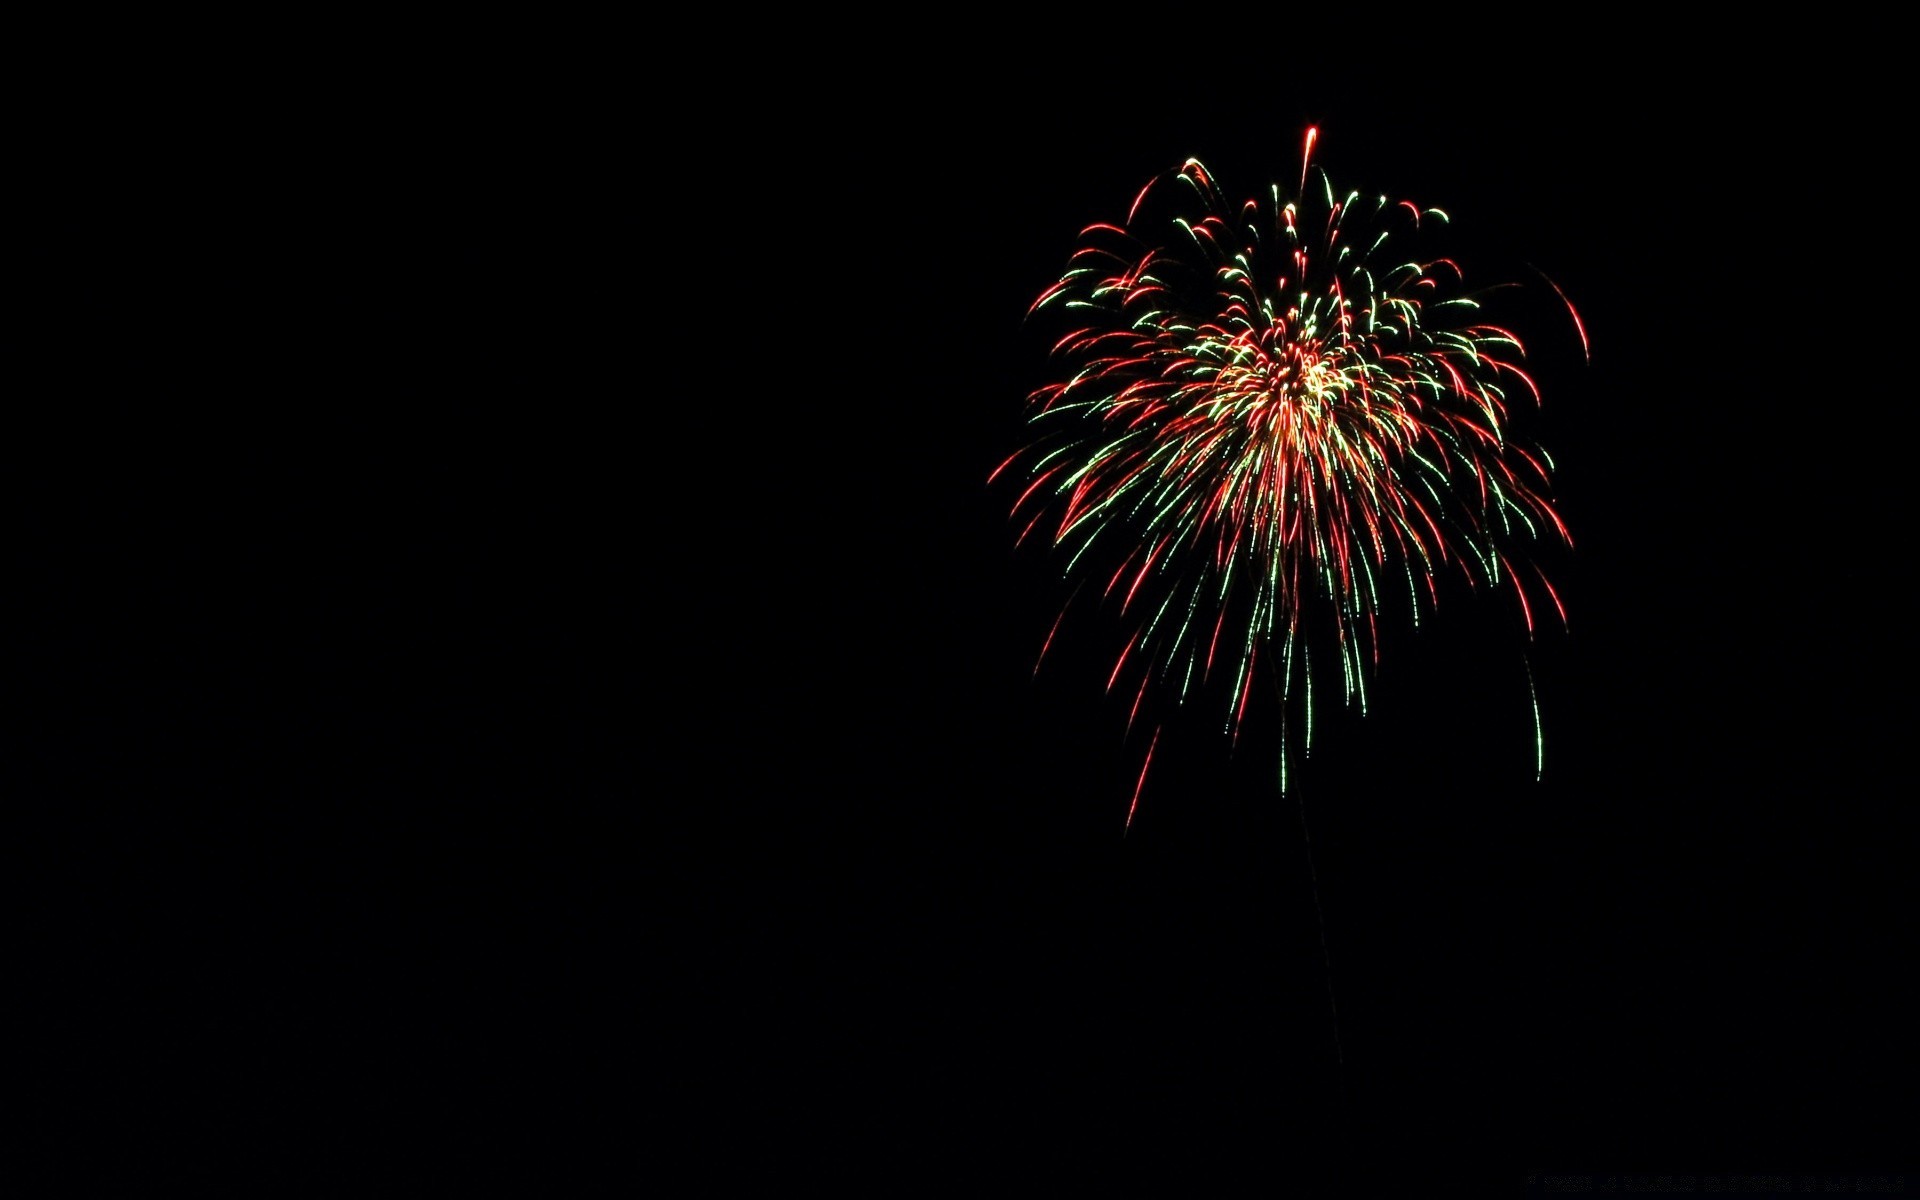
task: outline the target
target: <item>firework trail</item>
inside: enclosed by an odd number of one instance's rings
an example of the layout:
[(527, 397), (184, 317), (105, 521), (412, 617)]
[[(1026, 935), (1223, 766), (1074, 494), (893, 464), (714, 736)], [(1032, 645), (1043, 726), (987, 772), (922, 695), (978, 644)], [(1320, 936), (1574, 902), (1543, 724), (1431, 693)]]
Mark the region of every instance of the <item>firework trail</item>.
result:
[[(1470, 293), (1455, 261), (1418, 252), (1447, 219), (1441, 210), (1336, 189), (1312, 160), (1316, 131), (1309, 130), (1295, 197), (1272, 185), (1267, 195), (1230, 206), (1197, 159), (1141, 189), (1123, 223), (1088, 226), (1062, 277), (1033, 303), (1029, 318), (1058, 317), (1068, 329), (1052, 347), (1062, 375), (1027, 398), (1034, 440), (992, 472), (1026, 476), (1012, 509), (1021, 542), (1044, 537), (1065, 557), (1065, 573), (1098, 585), (1077, 592), (1117, 605), (1126, 633), (1106, 686), (1131, 696), (1129, 730), (1156, 684), (1178, 707), (1215, 682), (1226, 689), (1225, 728), (1237, 739), (1257, 673), (1273, 677), (1286, 715), (1298, 707), (1311, 745), (1313, 676), (1309, 644), (1331, 646), (1345, 702), (1365, 712), (1368, 671), (1377, 663), (1381, 614), (1404, 604), (1415, 622), (1440, 599), (1440, 576), (1457, 571), (1472, 585), (1511, 589), (1530, 635), (1549, 603), (1563, 623), (1566, 611), (1542, 572), (1515, 559), (1514, 544), (1571, 538), (1548, 498), (1552, 460), (1509, 436), (1513, 403), (1540, 404), (1518, 335), (1482, 316), (1488, 292)], [(1549, 280), (1581, 335), (1578, 314)]]

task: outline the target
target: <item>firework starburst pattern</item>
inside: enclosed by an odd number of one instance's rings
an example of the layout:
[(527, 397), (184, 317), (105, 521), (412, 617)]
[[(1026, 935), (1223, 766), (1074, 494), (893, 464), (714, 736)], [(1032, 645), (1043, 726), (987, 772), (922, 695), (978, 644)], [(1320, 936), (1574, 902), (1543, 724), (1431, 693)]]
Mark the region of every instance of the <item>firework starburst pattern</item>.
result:
[(1231, 206), (1199, 160), (1146, 184), (1121, 223), (1086, 227), (1062, 277), (1036, 300), (1028, 316), (1065, 324), (1052, 350), (1060, 375), (1028, 397), (1033, 439), (992, 474), (1026, 476), (1012, 508), (1021, 541), (1048, 539), (1086, 594), (1118, 607), (1125, 635), (1106, 686), (1129, 700), (1128, 729), (1139, 723), (1150, 689), (1166, 693), (1177, 709), (1217, 680), (1225, 695), (1225, 728), (1237, 738), (1258, 674), (1275, 680), (1283, 714), (1298, 711), (1310, 746), (1315, 671), (1338, 673), (1343, 701), (1364, 710), (1384, 612), (1404, 608), (1415, 622), (1440, 599), (1440, 577), (1459, 572), (1476, 588), (1509, 589), (1530, 635), (1545, 610), (1567, 617), (1547, 577), (1517, 553), (1527, 542), (1572, 540), (1549, 498), (1551, 459), (1511, 436), (1515, 409), (1541, 403), (1519, 336), (1486, 317), (1490, 291), (1472, 292), (1457, 261), (1422, 251), (1448, 221), (1444, 211), (1355, 191), (1340, 193), (1312, 159), (1316, 131), (1309, 130), (1294, 196), (1275, 183), (1265, 195)]

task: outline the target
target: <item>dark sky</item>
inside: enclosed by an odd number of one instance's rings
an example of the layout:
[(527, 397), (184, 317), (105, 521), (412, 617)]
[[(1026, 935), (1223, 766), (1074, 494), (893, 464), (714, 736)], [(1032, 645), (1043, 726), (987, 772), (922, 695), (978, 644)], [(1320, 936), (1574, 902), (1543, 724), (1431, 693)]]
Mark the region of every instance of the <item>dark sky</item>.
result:
[[(712, 77), (731, 102), (690, 125), (691, 83), (656, 93), (589, 70), (386, 72), (381, 92), (216, 89), (155, 107), (109, 104), (49, 143), (44, 199), (8, 240), (10, 587), (30, 614), (13, 626), (32, 859), (52, 871), (29, 926), (56, 966), (22, 983), (53, 1014), (39, 1033), (57, 1061), (40, 1141), (90, 1170), (100, 1147), (187, 1179), (351, 1179), (363, 1153), (536, 1179), (579, 1166), (637, 1188), (689, 1147), (706, 1168), (873, 1195), (966, 1189), (1155, 1194), (1515, 1195), (1548, 1176), (1841, 1179), (1913, 1178), (1912, 835), (1901, 749), (1908, 699), (1900, 453), (1905, 242), (1891, 132), (1841, 93), (1722, 83), (1682, 46), (1592, 68), (1493, 51), (1383, 70), (1350, 55), (1259, 71), (1138, 61), (1044, 44), (928, 65), (908, 56)], [(1033, 657), (1067, 592), (1047, 554), (1014, 549), (1008, 493), (985, 477), (1022, 440), (1021, 399), (1053, 369), (1024, 313), (1091, 221), (1118, 218), (1142, 183), (1196, 155), (1237, 195), (1294, 173), (1308, 124), (1334, 179), (1448, 209), (1462, 261), (1535, 265), (1567, 289), (1593, 344), (1534, 342), (1557, 500), (1577, 544), (1549, 560), (1571, 618), (1527, 645), (1504, 599), (1454, 593), (1426, 628), (1391, 630), (1368, 716), (1328, 710), (1290, 796), (1276, 790), (1277, 729), (1257, 718), (1235, 747), (1200, 723), (1166, 738), (1130, 833), (1121, 826), (1145, 746), (1103, 691), (1111, 632), (1090, 621), (1036, 677)], [(1548, 737), (1544, 778), (1532, 779), (1529, 665)]]

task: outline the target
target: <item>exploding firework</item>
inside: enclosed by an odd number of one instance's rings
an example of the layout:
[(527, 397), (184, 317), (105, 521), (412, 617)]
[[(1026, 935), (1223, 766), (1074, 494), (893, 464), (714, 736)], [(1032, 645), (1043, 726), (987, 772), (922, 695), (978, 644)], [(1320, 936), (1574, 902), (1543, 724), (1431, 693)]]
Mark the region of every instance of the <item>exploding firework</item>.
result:
[[(1367, 677), (1378, 660), (1381, 614), (1404, 605), (1414, 621), (1439, 601), (1441, 576), (1458, 572), (1472, 585), (1511, 589), (1530, 637), (1546, 601), (1564, 624), (1566, 613), (1546, 576), (1512, 549), (1521, 543), (1572, 540), (1549, 499), (1551, 459), (1509, 435), (1514, 402), (1540, 403), (1519, 336), (1485, 317), (1486, 292), (1471, 292), (1456, 261), (1422, 252), (1448, 218), (1442, 210), (1336, 189), (1312, 160), (1315, 131), (1309, 130), (1295, 197), (1273, 184), (1266, 195), (1231, 207), (1197, 159), (1141, 189), (1123, 223), (1088, 226), (1062, 277), (1033, 303), (1030, 320), (1058, 314), (1068, 328), (1052, 347), (1061, 375), (1028, 398), (1034, 440), (993, 472), (1027, 475), (1012, 509), (1021, 542), (1044, 536), (1064, 556), (1066, 573), (1100, 585), (1082, 591), (1117, 604), (1126, 633), (1106, 688), (1130, 695), (1129, 730), (1156, 684), (1180, 706), (1216, 681), (1224, 688), (1226, 730), (1237, 739), (1257, 674), (1271, 675), (1287, 714), (1299, 706), (1310, 746), (1315, 644), (1331, 647), (1345, 702), (1365, 712)], [(1160, 732), (1157, 726), (1140, 771), (1142, 785)]]

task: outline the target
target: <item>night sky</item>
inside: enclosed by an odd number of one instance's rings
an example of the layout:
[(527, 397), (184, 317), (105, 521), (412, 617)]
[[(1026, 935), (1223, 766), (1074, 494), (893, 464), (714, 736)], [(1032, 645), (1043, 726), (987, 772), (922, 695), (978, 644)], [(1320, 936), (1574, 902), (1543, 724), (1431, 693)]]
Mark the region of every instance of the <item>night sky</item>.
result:
[[(863, 1194), (1516, 1195), (1584, 1175), (1595, 1189), (1914, 1179), (1913, 890), (1905, 515), (1909, 218), (1891, 129), (1866, 97), (1716, 81), (1681, 46), (1582, 69), (1487, 49), (1379, 71), (1349, 56), (1263, 71), (1151, 64), (1046, 44), (928, 65), (908, 56), (713, 76), (731, 107), (593, 71), (385, 68), (381, 92), (180, 87), (164, 105), (107, 104), (46, 141), (38, 204), (7, 239), (8, 585), (29, 614), (11, 624), (22, 851), (49, 880), (29, 893), (29, 940), (52, 964), (17, 981), (50, 1014), (32, 1032), (53, 1063), (34, 1135), (68, 1171), (412, 1195), (450, 1177), (547, 1181), (584, 1171), (621, 1195), (659, 1181), (673, 1159), (809, 1191)], [(1119, 626), (1088, 618), (1033, 672), (1070, 585), (1042, 546), (1014, 547), (1010, 489), (986, 477), (1023, 439), (1022, 400), (1054, 370), (1025, 312), (1093, 221), (1118, 219), (1144, 182), (1198, 156), (1234, 198), (1296, 173), (1307, 126), (1334, 181), (1447, 209), (1467, 273), (1537, 267), (1579, 307), (1593, 353), (1546, 313), (1527, 348), (1546, 405), (1520, 421), (1559, 463), (1553, 495), (1576, 546), (1540, 553), (1570, 612), (1529, 642), (1508, 597), (1453, 588), (1422, 628), (1388, 622), (1367, 716), (1329, 704), (1283, 798), (1277, 713), (1257, 707), (1236, 744), (1202, 706), (1163, 737), (1130, 831), (1122, 828), (1146, 744), (1104, 688)], [(1547, 746), (1535, 781), (1530, 669)]]

